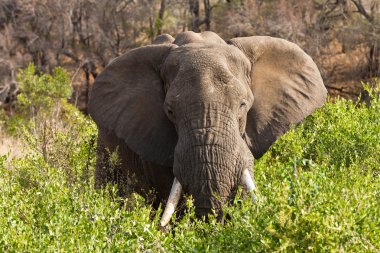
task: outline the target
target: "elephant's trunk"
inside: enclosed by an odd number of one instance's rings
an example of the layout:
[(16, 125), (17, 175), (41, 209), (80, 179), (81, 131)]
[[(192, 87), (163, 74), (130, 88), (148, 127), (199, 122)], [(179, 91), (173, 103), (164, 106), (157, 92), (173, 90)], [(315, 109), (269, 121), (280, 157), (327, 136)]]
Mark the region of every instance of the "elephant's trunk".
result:
[(219, 212), (224, 204), (234, 198), (238, 186), (241, 182), (241, 178), (244, 170), (248, 167), (247, 155), (239, 130), (239, 125), (238, 121), (228, 107), (218, 103), (200, 104), (187, 107), (183, 115), (187, 115), (178, 123), (177, 128), (179, 139), (175, 152), (174, 165), (174, 173), (176, 177), (182, 185), (185, 192), (192, 195), (196, 209), (196, 214), (201, 215), (209, 213), (213, 210)]

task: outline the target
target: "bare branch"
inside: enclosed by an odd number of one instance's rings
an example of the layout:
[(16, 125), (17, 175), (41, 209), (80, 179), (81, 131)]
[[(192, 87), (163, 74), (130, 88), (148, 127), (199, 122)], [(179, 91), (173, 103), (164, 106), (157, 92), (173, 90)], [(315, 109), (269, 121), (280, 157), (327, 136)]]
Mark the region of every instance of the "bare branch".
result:
[(359, 13), (363, 15), (368, 21), (372, 23), (374, 19), (374, 17), (372, 16), (367, 12), (362, 4), (361, 0), (350, 0), (353, 2), (357, 9)]

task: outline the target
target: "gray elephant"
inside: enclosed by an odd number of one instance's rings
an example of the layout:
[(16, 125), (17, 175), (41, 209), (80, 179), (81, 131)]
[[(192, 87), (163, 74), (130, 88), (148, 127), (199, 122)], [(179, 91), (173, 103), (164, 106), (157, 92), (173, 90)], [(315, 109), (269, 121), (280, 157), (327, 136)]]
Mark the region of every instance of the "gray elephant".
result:
[[(167, 224), (182, 194), (193, 195), (196, 215), (205, 215), (213, 210), (218, 213), (223, 205), (232, 201), (240, 184), (245, 185), (250, 191), (255, 187), (252, 179), (253, 157), (260, 158), (276, 140), (289, 129), (290, 125), (298, 123), (324, 103), (327, 92), (317, 67), (311, 58), (296, 45), (283, 39), (261, 36), (235, 38), (226, 42), (213, 32), (196, 33), (184, 32), (174, 38), (169, 35), (161, 35), (151, 45), (134, 49), (112, 61), (96, 79), (89, 100), (89, 112), (99, 128), (96, 179), (97, 185), (103, 185), (110, 181), (119, 182), (121, 190), (127, 186), (147, 197), (153, 188), (156, 203), (165, 203), (166, 207), (161, 222), (162, 227)], [(119, 151), (120, 163), (116, 169), (109, 170), (109, 152)], [(134, 179), (126, 181), (132, 174)]]

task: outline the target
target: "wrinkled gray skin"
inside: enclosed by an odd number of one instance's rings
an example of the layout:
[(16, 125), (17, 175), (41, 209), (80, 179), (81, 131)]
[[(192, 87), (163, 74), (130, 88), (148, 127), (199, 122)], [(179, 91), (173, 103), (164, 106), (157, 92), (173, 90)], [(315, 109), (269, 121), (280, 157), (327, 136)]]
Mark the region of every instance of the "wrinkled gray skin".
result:
[[(312, 59), (294, 44), (281, 39), (257, 36), (232, 39), (227, 43), (214, 33), (206, 32), (200, 33), (187, 32), (176, 35), (175, 41), (170, 35), (161, 35), (151, 45), (133, 50), (115, 59), (96, 79), (89, 102), (89, 112), (99, 127), (96, 179), (98, 187), (110, 181), (119, 183), (122, 191), (128, 187), (146, 196), (150, 189), (154, 190), (155, 203), (166, 202), (175, 176), (183, 187), (183, 192), (193, 196), (197, 215), (204, 215), (213, 209), (218, 212), (222, 205), (232, 200), (239, 185), (243, 169), (248, 168), (252, 173), (253, 157), (258, 158), (262, 156), (276, 139), (288, 130), (290, 125), (299, 122), (325, 102), (326, 90), (319, 72)], [(115, 168), (107, 163), (108, 151), (118, 150), (122, 163)], [(134, 180), (127, 180), (127, 175), (134, 175)]]

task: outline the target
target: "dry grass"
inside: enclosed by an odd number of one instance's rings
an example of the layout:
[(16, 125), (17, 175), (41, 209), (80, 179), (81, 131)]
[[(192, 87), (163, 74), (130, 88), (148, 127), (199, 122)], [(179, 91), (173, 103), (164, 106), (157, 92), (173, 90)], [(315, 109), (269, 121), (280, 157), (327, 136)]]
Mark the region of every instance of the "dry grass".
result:
[(17, 157), (21, 157), (25, 154), (26, 150), (22, 147), (24, 146), (22, 142), (18, 139), (9, 135), (0, 126), (0, 155), (6, 155), (10, 158)]

